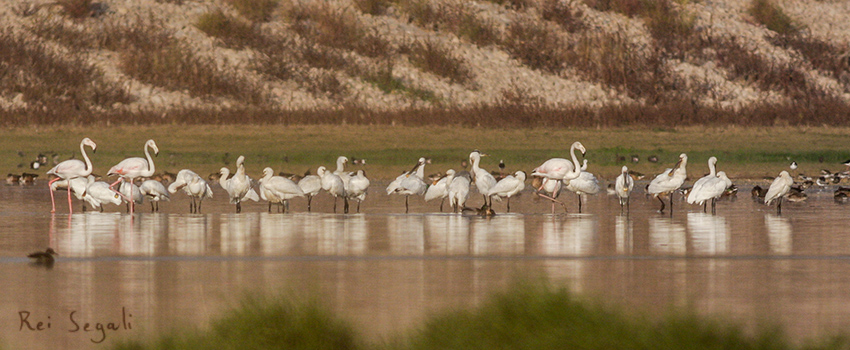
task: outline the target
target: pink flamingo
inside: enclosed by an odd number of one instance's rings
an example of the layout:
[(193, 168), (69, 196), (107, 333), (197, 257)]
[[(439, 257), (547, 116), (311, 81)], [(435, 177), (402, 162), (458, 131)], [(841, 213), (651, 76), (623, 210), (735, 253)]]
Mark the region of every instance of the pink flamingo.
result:
[[(155, 171), (155, 166), (148, 149), (149, 148), (153, 149), (155, 155), (158, 155), (158, 148), (153, 140), (149, 140), (145, 143), (144, 152), (147, 158), (133, 157), (125, 159), (111, 168), (108, 172), (107, 176), (118, 175), (119, 179), (110, 185), (111, 189), (122, 180), (120, 179), (127, 179), (128, 183), (133, 183), (134, 179), (140, 177), (149, 177), (153, 175)], [(130, 214), (134, 213), (134, 202), (128, 199), (130, 203)]]
[[(584, 156), (586, 149), (580, 142), (576, 141), (571, 145), (570, 152), (572, 161), (562, 158), (553, 158), (548, 160), (538, 167), (533, 170), (532, 176), (537, 176), (544, 177), (541, 186), (537, 189), (538, 195), (553, 202), (552, 207), (553, 215), (554, 213), (554, 203), (558, 203), (562, 205), (566, 212), (566, 205), (562, 202), (556, 199), (558, 193), (562, 185), (557, 185), (553, 186), (548, 183), (551, 181), (556, 181), (561, 183), (568, 182), (579, 177), (581, 173), (581, 169), (577, 165), (579, 164), (575, 152), (578, 149)], [(543, 194), (541, 190), (545, 188), (550, 189), (558, 188), (551, 197)]]
[[(86, 137), (80, 142), (80, 149), (85, 162), (75, 159), (66, 160), (58, 164), (47, 172), (48, 175), (52, 174), (58, 177), (48, 182), (49, 189), (53, 183), (61, 179), (70, 181), (72, 179), (80, 177), (86, 177), (92, 173), (92, 164), (84, 148), (87, 145), (91, 147), (94, 153), (96, 150), (96, 144), (90, 139)], [(69, 188), (68, 192), (69, 214), (72, 213), (71, 191)], [(55, 213), (55, 203), (53, 191), (50, 191), (51, 196), (52, 208), (51, 213)]]

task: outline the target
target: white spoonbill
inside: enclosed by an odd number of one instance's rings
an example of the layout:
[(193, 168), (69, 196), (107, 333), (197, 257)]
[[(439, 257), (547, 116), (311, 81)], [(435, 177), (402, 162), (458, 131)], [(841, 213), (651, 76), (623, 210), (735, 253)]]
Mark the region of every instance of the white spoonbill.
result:
[(629, 201), (630, 195), (633, 190), (634, 186), (634, 182), (631, 176), (629, 175), (627, 166), (623, 166), (620, 175), (616, 178), (615, 183), (615, 191), (619, 199), (620, 207), (626, 206), (627, 211), (629, 208)]
[(282, 206), (284, 214), (288, 209), (288, 200), (297, 197), (303, 197), (304, 193), (298, 185), (290, 179), (280, 176), (275, 176), (272, 167), (266, 167), (263, 171), (264, 177), (259, 180), (259, 186), (261, 198), (265, 200), (269, 201), (269, 213), (273, 202), (279, 204), (278, 211), (279, 213)]
[(444, 201), (448, 196), (448, 186), (451, 180), (455, 173), (455, 170), (451, 169), (446, 171), (446, 175), (441, 177), (427, 188), (423, 199), (427, 202), (436, 199), (441, 199), (440, 210), (442, 213)]
[(707, 201), (711, 200), (713, 214), (715, 210), (716, 199), (720, 197), (726, 189), (727, 187), (726, 181), (718, 176), (716, 169), (717, 158), (712, 156), (708, 159), (709, 174), (697, 180), (694, 184), (687, 198), (687, 202), (690, 204), (704, 205), (704, 213), (707, 209)]
[[(72, 159), (61, 162), (47, 172), (48, 175), (52, 174), (58, 177), (48, 182), (48, 187), (51, 188), (52, 183), (61, 179), (64, 180), (69, 180), (75, 178), (86, 177), (92, 173), (92, 164), (85, 150), (85, 146), (90, 146), (95, 153), (97, 145), (90, 139), (87, 137), (80, 142), (80, 148), (84, 161)], [(51, 213), (55, 213), (55, 203), (53, 190), (50, 190), (52, 207)], [(69, 213), (72, 213), (71, 195), (71, 191), (68, 192)]]
[(783, 170), (778, 177), (774, 179), (774, 180), (768, 189), (764, 200), (765, 204), (769, 206), (775, 199), (777, 202), (777, 215), (781, 214), (782, 197), (788, 194), (793, 184), (793, 179), (788, 172)]
[(507, 212), (510, 212), (510, 198), (519, 193), (525, 188), (525, 182), (527, 178), (527, 174), (523, 171), (518, 171), (511, 175), (505, 176), (502, 180), (498, 181), (488, 194), (489, 197), (499, 200), (503, 197), (507, 197)]
[[(153, 139), (148, 139), (144, 146), (144, 151), (146, 158), (134, 157), (125, 159), (114, 166), (108, 171), (107, 176), (118, 175), (120, 178), (109, 186), (113, 187), (120, 182), (123, 178), (132, 185), (135, 178), (142, 177), (149, 177), (153, 175), (155, 171), (155, 166), (150, 154), (149, 149), (153, 149), (155, 155), (158, 155), (158, 148)], [(130, 204), (130, 213), (134, 213), (134, 206), (135, 202), (125, 198)]]
[(169, 193), (164, 185), (159, 181), (150, 179), (143, 182), (140, 186), (140, 191), (145, 198), (147, 198), (151, 205), (151, 212), (158, 212), (158, 203), (161, 201), (169, 201), (170, 197)]
[(585, 194), (595, 195), (601, 190), (597, 179), (593, 174), (586, 171), (587, 167), (587, 159), (583, 159), (583, 164), (579, 170), (580, 172), (578, 177), (565, 182), (566, 186), (566, 189), (576, 193), (578, 197), (578, 210), (580, 214), (582, 210), (582, 195)]
[(322, 190), (323, 189), (329, 193), (334, 197), (334, 208), (333, 206), (334, 213), (336, 213), (337, 207), (337, 197), (345, 197), (345, 190), (343, 180), (337, 175), (327, 170), (324, 166), (320, 166), (317, 170), (317, 174), (321, 179)]
[(120, 205), (122, 202), (122, 198), (120, 194), (110, 187), (109, 183), (102, 181), (95, 181), (94, 176), (89, 175), (84, 197), (84, 200), (91, 205), (93, 209), (98, 209), (103, 213), (103, 204), (107, 203), (111, 203), (115, 205)]
[(228, 168), (224, 167), (220, 169), (221, 175), (219, 181), (221, 186), (228, 194), (230, 199), (230, 203), (236, 205), (236, 212), (241, 213), (241, 202), (247, 199), (258, 201), (260, 200), (259, 195), (252, 189), (252, 180), (245, 174), (244, 161), (244, 156), (240, 155), (236, 162), (237, 169), (235, 175), (229, 178), (230, 172)]
[(682, 153), (673, 168), (667, 169), (662, 173), (656, 176), (650, 183), (647, 189), (647, 194), (651, 195), (659, 199), (662, 205), (660, 211), (662, 214), (665, 208), (665, 204), (662, 198), (663, 194), (669, 194), (670, 198), (670, 211), (671, 217), (673, 210), (673, 195), (682, 185), (687, 177), (686, 167), (687, 163), (687, 155)]
[(491, 201), (489, 198), (488, 194), (491, 188), (496, 185), (496, 179), (491, 173), (481, 168), (480, 167), (480, 158), (487, 155), (481, 153), (477, 150), (475, 150), (469, 154), (470, 163), (472, 164), (472, 177), (479, 192), (484, 198), (484, 204), (490, 206), (491, 206)]
[[(355, 175), (350, 177), (349, 184), (349, 189), (345, 192), (348, 198), (356, 199), (358, 201), (357, 210), (358, 214), (360, 211), (360, 206), (363, 200), (365, 200), (367, 191), (370, 184), (370, 180), (366, 176), (364, 170), (360, 169), (356, 173)], [(346, 207), (346, 214), (347, 212), (347, 205)]]
[(190, 213), (200, 213), (202, 201), (206, 198), (212, 198), (213, 193), (209, 185), (201, 176), (189, 169), (184, 169), (179, 171), (174, 182), (169, 185), (168, 190), (171, 193), (176, 193), (178, 190), (183, 189), (185, 193), (191, 197), (192, 201), (190, 204)]
[(316, 175), (305, 175), (300, 181), (299, 179), (298, 185), (307, 198), (307, 211), (310, 212), (311, 210), (311, 206), (312, 198), (319, 193), (322, 188), (322, 183), (320, 177)]
[(405, 213), (409, 213), (409, 195), (422, 195), (426, 192), (427, 185), (424, 181), (424, 167), (427, 162), (427, 158), (421, 157), (412, 170), (397, 177), (387, 188), (388, 195), (393, 193), (405, 195)]
[[(562, 204), (566, 213), (566, 205), (562, 202), (556, 199), (564, 183), (580, 176), (581, 170), (575, 166), (579, 163), (575, 151), (579, 150), (584, 156), (586, 149), (580, 142), (576, 141), (570, 146), (570, 153), (572, 161), (564, 158), (553, 158), (548, 160), (533, 170), (532, 176), (542, 177), (543, 181), (539, 187), (535, 189), (538, 195), (553, 202), (552, 209), (554, 215), (554, 203)], [(551, 196), (547, 195), (544, 191), (553, 195)]]
[(467, 171), (459, 171), (461, 172), (454, 173), (451, 180), (449, 181), (448, 196), (451, 208), (452, 208), (453, 212), (460, 213), (464, 209), (466, 200), (467, 200), (469, 195), (471, 182), (470, 173)]

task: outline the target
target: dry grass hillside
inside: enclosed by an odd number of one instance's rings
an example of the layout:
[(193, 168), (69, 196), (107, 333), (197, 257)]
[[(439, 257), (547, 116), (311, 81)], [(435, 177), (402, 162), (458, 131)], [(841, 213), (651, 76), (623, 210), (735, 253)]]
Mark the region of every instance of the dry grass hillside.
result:
[(742, 125), (850, 125), (850, 20), (850, 2), (839, 0), (231, 0), (202, 1), (182, 0), (0, 0), (0, 122), (8, 126), (57, 123), (88, 124), (236, 123), (433, 124), (564, 127), (571, 126), (738, 124)]

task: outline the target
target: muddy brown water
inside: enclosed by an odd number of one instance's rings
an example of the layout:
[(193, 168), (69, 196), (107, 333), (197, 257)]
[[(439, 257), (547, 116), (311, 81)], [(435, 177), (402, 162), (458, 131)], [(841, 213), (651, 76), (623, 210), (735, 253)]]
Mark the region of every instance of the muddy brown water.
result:
[[(833, 202), (832, 187), (808, 190), (808, 201), (784, 204), (781, 217), (774, 209), (752, 201), (745, 185), (736, 199), (718, 202), (716, 215), (702, 213), (701, 208), (676, 200), (673, 216), (657, 214), (658, 202), (635, 192), (628, 215), (622, 211), (615, 198), (604, 193), (585, 198), (583, 214), (576, 213), (576, 195), (563, 193), (569, 214), (550, 215), (550, 205), (527, 192), (511, 201), (513, 213), (504, 213), (504, 203), (496, 203), (497, 217), (485, 218), (439, 212), (439, 203), (412, 196), (410, 214), (404, 214), (404, 197), (386, 196), (382, 184), (374, 184), (359, 214), (332, 214), (332, 198), (324, 193), (314, 199), (312, 213), (306, 213), (306, 199), (293, 200), (288, 214), (268, 213), (266, 203), (247, 203), (239, 215), (217, 187), (214, 199), (204, 203), (202, 214), (188, 214), (188, 199), (180, 192), (160, 205), (161, 213), (151, 213), (147, 203), (138, 206), (136, 216), (126, 214), (123, 207), (109, 206), (105, 212), (82, 212), (75, 200), (75, 213), (68, 216), (65, 192), (57, 192), (57, 213), (52, 215), (46, 185), (0, 187), (0, 276), (0, 345), (7, 349), (98, 348), (120, 339), (149, 337), (176, 328), (202, 327), (249, 294), (317, 296), (369, 337), (381, 338), (409, 330), (432, 313), (475, 305), (523, 276), (543, 276), (553, 284), (593, 298), (651, 313), (679, 307), (749, 325), (763, 322), (782, 325), (794, 341), (850, 330), (850, 206)], [(50, 246), (60, 254), (52, 269), (30, 264), (25, 254)], [(480, 205), (483, 198), (473, 193), (469, 205)]]

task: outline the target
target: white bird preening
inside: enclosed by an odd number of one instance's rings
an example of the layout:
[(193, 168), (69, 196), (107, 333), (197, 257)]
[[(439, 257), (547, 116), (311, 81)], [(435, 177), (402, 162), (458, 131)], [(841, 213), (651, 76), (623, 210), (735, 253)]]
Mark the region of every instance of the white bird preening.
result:
[(132, 213), (132, 207), (135, 203), (142, 204), (144, 197), (140, 190), (139, 186), (132, 182), (128, 182), (121, 178), (119, 180), (120, 183), (118, 192), (122, 197), (125, 202), (127, 202), (127, 212)]
[(300, 181), (299, 179), (298, 185), (307, 198), (307, 211), (310, 212), (311, 210), (311, 206), (312, 198), (320, 192), (322, 188), (322, 182), (320, 177), (316, 175), (305, 175)]
[[(132, 184), (135, 178), (142, 177), (149, 177), (153, 175), (155, 171), (155, 166), (150, 154), (149, 149), (153, 149), (155, 155), (158, 155), (158, 148), (153, 139), (145, 141), (144, 150), (146, 158), (134, 157), (125, 159), (114, 166), (108, 171), (107, 176), (118, 175), (120, 178), (110, 185), (112, 188), (123, 179)], [(134, 201), (127, 198), (125, 198), (130, 204), (130, 214), (134, 212)]]
[[(363, 200), (365, 200), (367, 191), (370, 184), (370, 180), (366, 176), (364, 170), (360, 169), (356, 173), (355, 175), (350, 177), (349, 182), (349, 188), (346, 192), (347, 198), (355, 199), (358, 201), (357, 208), (357, 213), (359, 213), (361, 204)], [(347, 205), (346, 207), (346, 214), (347, 212)]]
[(507, 197), (506, 211), (510, 212), (510, 198), (520, 193), (525, 187), (525, 182), (527, 178), (527, 174), (523, 171), (517, 171), (512, 175), (508, 175), (496, 183), (496, 185), (491, 188), (488, 194), (489, 197), (499, 200), (503, 197)]
[(467, 171), (461, 171), (456, 173), (452, 172), (452, 178), (449, 180), (447, 197), (449, 198), (450, 206), (454, 212), (459, 213), (464, 209), (466, 201), (469, 195), (471, 182), (470, 173)]
[(428, 187), (424, 195), (424, 200), (427, 202), (438, 198), (441, 199), (440, 207), (440, 211), (442, 212), (445, 199), (448, 197), (448, 188), (451, 181), (455, 173), (455, 170), (451, 169), (446, 171), (446, 175), (440, 178)]
[(716, 199), (723, 195), (726, 189), (731, 186), (731, 182), (724, 172), (717, 173), (716, 170), (717, 157), (710, 157), (708, 161), (709, 170), (709, 174), (697, 180), (694, 184), (687, 198), (688, 204), (696, 204), (704, 206), (704, 212), (706, 211), (707, 201), (711, 199), (712, 213), (715, 213)]
[(230, 203), (236, 205), (236, 212), (241, 213), (241, 202), (247, 199), (258, 201), (260, 200), (259, 195), (253, 190), (251, 179), (245, 174), (244, 161), (245, 157), (240, 155), (236, 162), (237, 170), (234, 176), (229, 178), (230, 172), (228, 168), (224, 167), (220, 169), (221, 176), (219, 180), (221, 186), (228, 194), (230, 199)]
[[(587, 167), (587, 159), (583, 159), (583, 164), (579, 169), (580, 171), (579, 176), (574, 179), (565, 182), (567, 189), (577, 194), (578, 198), (578, 210), (580, 214), (582, 211), (582, 195), (585, 194), (595, 195), (601, 190), (597, 179), (593, 174), (586, 171)], [(575, 167), (578, 167), (577, 163)]]
[(102, 181), (95, 181), (95, 177), (89, 174), (83, 199), (94, 208), (99, 209), (102, 213), (103, 209), (103, 204), (107, 203), (111, 203), (115, 205), (120, 205), (122, 202), (122, 198), (120, 194), (110, 187), (109, 183)]
[(488, 156), (477, 150), (475, 150), (469, 154), (470, 163), (472, 164), (472, 170), (471, 174), (477, 188), (484, 198), (484, 205), (491, 207), (492, 205), (490, 198), (488, 194), (491, 188), (496, 185), (496, 179), (491, 173), (481, 168), (480, 167), (480, 160), (482, 156)]
[(151, 205), (151, 212), (158, 212), (159, 208), (158, 206), (160, 201), (169, 201), (170, 197), (169, 193), (164, 185), (159, 181), (150, 179), (143, 182), (139, 187), (141, 194), (146, 198), (147, 198)]
[(788, 172), (783, 170), (778, 177), (774, 179), (768, 190), (764, 200), (766, 205), (770, 205), (775, 200), (777, 200), (777, 215), (781, 214), (782, 197), (788, 194), (793, 184), (793, 179)]
[[(556, 199), (565, 182), (570, 181), (579, 177), (582, 171), (575, 166), (579, 163), (575, 151), (579, 150), (584, 156), (586, 149), (580, 142), (576, 141), (571, 145), (570, 150), (572, 161), (564, 158), (553, 158), (548, 160), (533, 170), (532, 176), (538, 176), (543, 178), (541, 185), (536, 190), (538, 195), (552, 201), (552, 214), (554, 214), (555, 203), (562, 204), (566, 213), (566, 206), (563, 202)], [(544, 194), (543, 190), (552, 194), (551, 196)]]
[(281, 176), (275, 176), (272, 167), (266, 167), (263, 171), (264, 177), (259, 180), (260, 195), (262, 199), (269, 201), (269, 213), (273, 202), (278, 204), (278, 212), (280, 212), (282, 206), (284, 214), (289, 209), (288, 201), (293, 198), (305, 196), (300, 187), (296, 183), (289, 179)]
[[(90, 139), (87, 137), (80, 142), (80, 148), (84, 161), (72, 159), (61, 162), (47, 172), (48, 175), (52, 174), (58, 177), (48, 182), (48, 187), (51, 188), (51, 184), (59, 180), (69, 180), (76, 178), (89, 176), (92, 171), (92, 164), (85, 150), (85, 146), (90, 146), (95, 153), (97, 145)], [(50, 192), (52, 207), (51, 213), (55, 213), (55, 202), (52, 188)], [(72, 213), (71, 192), (70, 189), (68, 193), (69, 213)]]
[(188, 195), (191, 197), (192, 201), (190, 204), (190, 213), (200, 213), (202, 201), (206, 198), (212, 198), (213, 194), (209, 185), (201, 176), (189, 169), (183, 169), (178, 172), (174, 182), (169, 185), (168, 190), (171, 193), (175, 193), (181, 189)]
[(618, 197), (621, 208), (625, 205), (627, 212), (629, 209), (629, 199), (634, 187), (634, 182), (631, 176), (629, 175), (627, 166), (623, 166), (621, 170), (621, 174), (616, 178), (615, 183), (615, 192)]
[(343, 180), (337, 175), (327, 170), (324, 166), (320, 166), (317, 170), (317, 173), (321, 180), (322, 189), (323, 189), (329, 193), (334, 197), (334, 213), (336, 213), (337, 205), (337, 197), (345, 197), (345, 188)]
[(412, 170), (402, 174), (389, 184), (386, 190), (388, 195), (395, 193), (398, 194), (405, 195), (405, 213), (409, 213), (409, 199), (410, 195), (422, 195), (426, 192), (427, 185), (424, 181), (424, 167), (428, 160), (422, 156)]
[(687, 155), (682, 153), (673, 168), (666, 169), (664, 172), (656, 176), (650, 183), (647, 190), (647, 193), (659, 199), (662, 205), (660, 211), (658, 212), (663, 213), (665, 206), (662, 196), (667, 193), (670, 197), (670, 214), (672, 217), (673, 209), (673, 195), (682, 185), (687, 177), (686, 167), (687, 163)]

